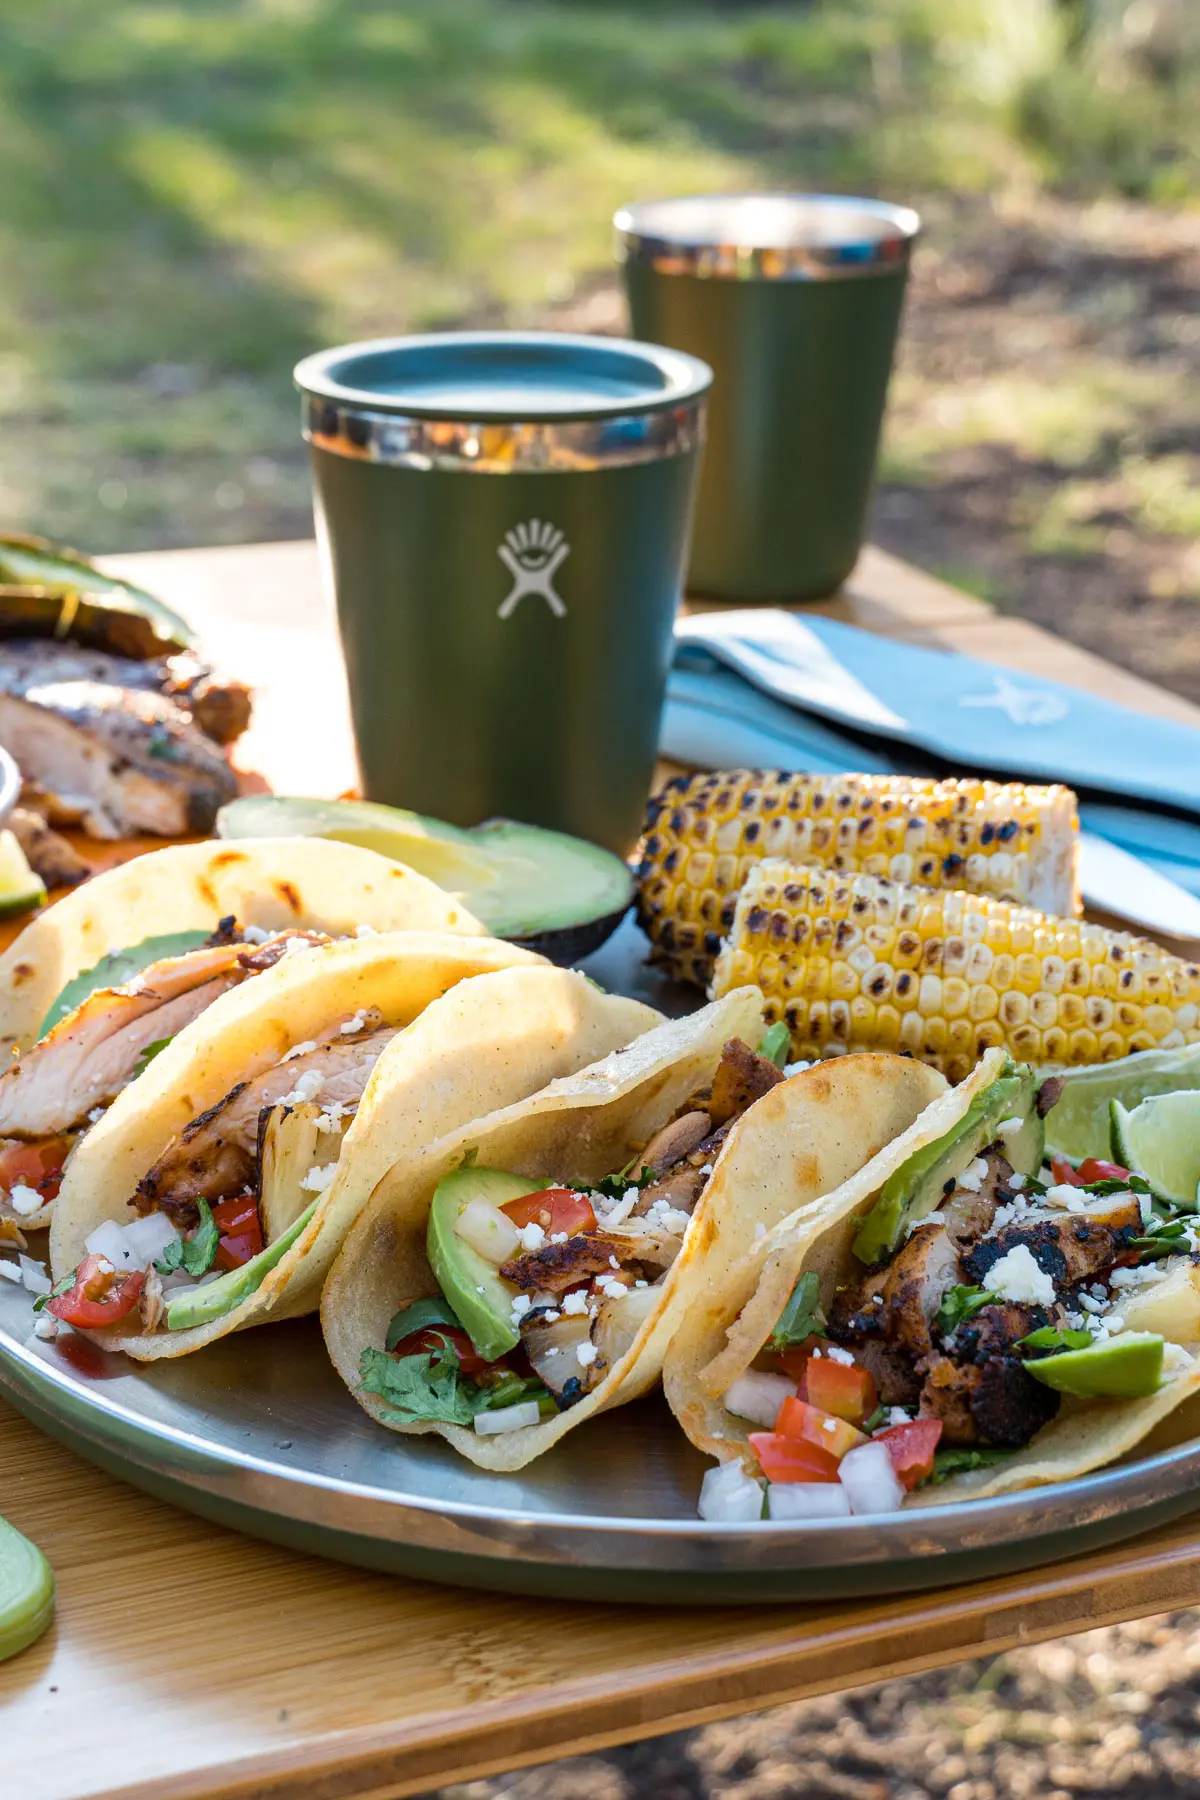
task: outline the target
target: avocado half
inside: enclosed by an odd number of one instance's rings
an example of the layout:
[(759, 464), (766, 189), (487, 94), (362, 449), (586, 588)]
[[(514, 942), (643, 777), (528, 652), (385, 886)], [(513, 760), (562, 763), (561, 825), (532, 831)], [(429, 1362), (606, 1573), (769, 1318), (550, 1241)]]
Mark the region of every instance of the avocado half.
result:
[(9, 533), (0, 535), (0, 637), (53, 637), (141, 660), (192, 647), (196, 638), (186, 621), (157, 598), (132, 583), (104, 574), (85, 556), (35, 537)]
[(377, 803), (254, 795), (235, 800), (218, 813), (217, 834), (223, 838), (316, 836), (360, 845), (414, 869), (458, 897), (494, 936), (510, 940), (567, 967), (592, 953), (614, 933), (633, 901), (633, 877), (627, 865), (616, 854), (569, 835), (501, 818), (469, 829)]

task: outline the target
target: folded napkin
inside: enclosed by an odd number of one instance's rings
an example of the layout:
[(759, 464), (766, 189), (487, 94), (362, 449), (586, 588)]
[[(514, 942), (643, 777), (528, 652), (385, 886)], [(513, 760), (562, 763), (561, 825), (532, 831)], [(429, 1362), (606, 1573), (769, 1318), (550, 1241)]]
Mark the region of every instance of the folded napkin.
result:
[(1065, 685), (1008, 671), (966, 656), (913, 646), (819, 617), (801, 617), (775, 609), (746, 608), (679, 619), (662, 739), (664, 756), (697, 767), (769, 767), (823, 772), (972, 773), (1011, 779), (1064, 782), (1081, 792), (1081, 815), (1087, 828), (1117, 843), (1194, 894), (1200, 895), (1200, 731), (1102, 700)]

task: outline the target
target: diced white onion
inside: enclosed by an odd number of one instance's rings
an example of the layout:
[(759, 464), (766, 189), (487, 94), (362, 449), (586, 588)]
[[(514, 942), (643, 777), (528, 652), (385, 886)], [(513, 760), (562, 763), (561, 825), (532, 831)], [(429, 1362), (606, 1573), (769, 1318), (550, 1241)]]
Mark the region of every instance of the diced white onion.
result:
[(6, 1260), (0, 1260), (0, 1277), (8, 1280), (16, 1284), (21, 1284), (22, 1276), (20, 1269), (16, 1263)]
[(474, 1418), (474, 1428), (479, 1435), (493, 1435), (522, 1429), (538, 1424), (540, 1417), (540, 1410), (537, 1401), (527, 1401), (506, 1407), (477, 1413)]
[(93, 1230), (84, 1242), (87, 1253), (105, 1256), (117, 1270), (144, 1270), (162, 1255), (168, 1244), (176, 1240), (178, 1233), (166, 1215), (155, 1212), (136, 1219), (124, 1227), (109, 1219)]
[(771, 1520), (811, 1520), (851, 1516), (850, 1496), (840, 1482), (822, 1483), (772, 1483), (768, 1490), (768, 1511)]
[(698, 1506), (699, 1517), (707, 1522), (745, 1522), (761, 1520), (764, 1493), (761, 1484), (747, 1475), (740, 1462), (733, 1461), (710, 1468), (703, 1477)]
[(50, 1294), (53, 1286), (44, 1263), (22, 1254), (17, 1257), (24, 1285), (27, 1290), (35, 1295)]
[(848, 1497), (850, 1510), (855, 1515), (890, 1513), (899, 1509), (905, 1497), (905, 1491), (895, 1472), (891, 1457), (885, 1444), (868, 1442), (848, 1452), (839, 1465), (839, 1477)]
[(796, 1383), (785, 1376), (749, 1369), (734, 1381), (724, 1396), (724, 1403), (730, 1412), (768, 1429), (772, 1428), (784, 1400), (795, 1396), (798, 1392)]
[(497, 1266), (517, 1255), (521, 1248), (521, 1235), (510, 1219), (496, 1207), (482, 1199), (477, 1198), (468, 1202), (458, 1217), (455, 1227), (457, 1234), (478, 1253)]

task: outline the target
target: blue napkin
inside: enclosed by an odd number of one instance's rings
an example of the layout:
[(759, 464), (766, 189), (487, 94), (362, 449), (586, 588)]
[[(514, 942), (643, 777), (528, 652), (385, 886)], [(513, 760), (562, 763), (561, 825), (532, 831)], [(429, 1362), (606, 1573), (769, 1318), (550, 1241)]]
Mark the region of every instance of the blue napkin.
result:
[(961, 655), (896, 642), (823, 618), (749, 608), (679, 619), (662, 739), (663, 755), (697, 767), (770, 767), (823, 772), (935, 773), (946, 769), (1037, 781), (1063, 781), (1082, 792), (1081, 813), (1086, 827), (1118, 843), (1193, 893), (1200, 896), (1200, 731), (1107, 702), (1061, 684), (1019, 674)]

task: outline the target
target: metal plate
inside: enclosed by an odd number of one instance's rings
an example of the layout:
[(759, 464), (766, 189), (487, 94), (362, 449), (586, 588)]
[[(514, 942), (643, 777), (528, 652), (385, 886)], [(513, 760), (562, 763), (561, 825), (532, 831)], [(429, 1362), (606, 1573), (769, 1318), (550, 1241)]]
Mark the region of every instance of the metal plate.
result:
[[(409, 1439), (382, 1430), (357, 1406), (330, 1366), (315, 1319), (233, 1337), (181, 1360), (140, 1366), (69, 1333), (48, 1344), (32, 1337), (32, 1297), (8, 1282), (0, 1283), (0, 1390), (31, 1420), (108, 1471), (202, 1515), (311, 1552), (397, 1572), (464, 1584), (564, 1597), (702, 1604), (839, 1597), (940, 1585), (1043, 1564), (1142, 1532), (1200, 1505), (1200, 1444), (1190, 1442), (1062, 1486), (966, 1505), (810, 1525), (710, 1526), (697, 1519), (694, 1505), (706, 1460), (690, 1448), (659, 1397), (601, 1416), (518, 1476), (498, 1477), (472, 1468), (436, 1438)], [(596, 978), (676, 1010), (694, 1001), (681, 990), (669, 991), (640, 965), (641, 943), (628, 927), (587, 965)]]

